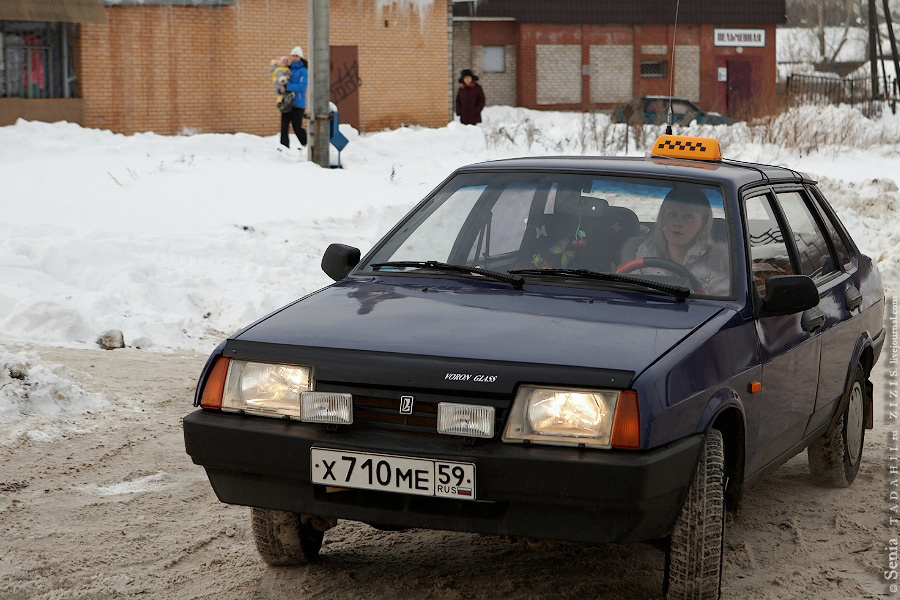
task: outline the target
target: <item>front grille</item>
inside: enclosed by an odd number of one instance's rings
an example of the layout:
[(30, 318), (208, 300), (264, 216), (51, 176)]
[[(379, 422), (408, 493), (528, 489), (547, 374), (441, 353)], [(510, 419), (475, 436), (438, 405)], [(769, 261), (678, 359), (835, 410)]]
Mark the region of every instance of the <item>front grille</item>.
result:
[[(493, 406), (495, 410), (495, 439), (500, 436), (505, 423), (510, 404), (510, 400), (479, 397), (441, 395), (430, 393), (402, 392), (356, 388), (319, 383), (316, 388), (321, 391), (349, 393), (353, 396), (353, 427), (371, 428), (401, 432), (416, 435), (437, 436), (437, 421), (438, 403), (443, 402), (463, 403), (484, 406)], [(415, 397), (412, 415), (400, 414), (400, 396), (409, 394)]]
[(380, 424), (397, 426), (401, 428), (422, 433), (436, 433), (438, 403), (419, 400), (415, 400), (413, 413), (409, 415), (399, 414), (399, 398), (386, 398), (353, 394), (354, 424), (367, 425), (376, 425)]

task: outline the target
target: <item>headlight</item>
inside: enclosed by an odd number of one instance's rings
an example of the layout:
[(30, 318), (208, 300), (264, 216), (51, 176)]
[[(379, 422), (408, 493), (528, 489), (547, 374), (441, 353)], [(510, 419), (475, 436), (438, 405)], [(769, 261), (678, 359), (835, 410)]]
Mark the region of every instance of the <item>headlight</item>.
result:
[(301, 413), (300, 397), (302, 393), (312, 389), (311, 368), (302, 366), (260, 363), (236, 360), (231, 359), (225, 383), (222, 410), (242, 411), (273, 416), (287, 415), (300, 417)]
[(532, 442), (556, 445), (584, 445), (609, 448), (615, 412), (620, 390), (551, 389), (528, 386), (521, 386), (515, 400), (503, 437), (503, 442), (521, 442), (527, 440)]

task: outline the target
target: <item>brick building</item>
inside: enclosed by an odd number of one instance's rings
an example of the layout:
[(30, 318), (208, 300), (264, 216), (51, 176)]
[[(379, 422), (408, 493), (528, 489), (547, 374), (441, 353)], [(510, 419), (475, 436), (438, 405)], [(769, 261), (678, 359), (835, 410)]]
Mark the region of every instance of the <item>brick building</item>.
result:
[(514, 105), (538, 109), (571, 110), (610, 109), (637, 96), (673, 94), (696, 101), (704, 108), (729, 114), (755, 113), (774, 99), (776, 82), (775, 26), (785, 21), (785, 0), (758, 0), (754, 2), (724, 2), (717, 0), (681, 0), (675, 26), (676, 0), (495, 0), (455, 1), (453, 11), (453, 72), (472, 67), (479, 75), (488, 103)]
[[(268, 70), (270, 60), (299, 44), (308, 53), (308, 2), (301, 0), (0, 0), (0, 125), (10, 124), (20, 117), (47, 121), (64, 120), (123, 133), (147, 131), (169, 134), (191, 131), (271, 135), (278, 130), (280, 119)], [(411, 124), (440, 127), (450, 120), (452, 101), (450, 77), (451, 10), (449, 0), (330, 0), (330, 43), (332, 47), (332, 101), (337, 101), (343, 123), (350, 123), (365, 131)]]

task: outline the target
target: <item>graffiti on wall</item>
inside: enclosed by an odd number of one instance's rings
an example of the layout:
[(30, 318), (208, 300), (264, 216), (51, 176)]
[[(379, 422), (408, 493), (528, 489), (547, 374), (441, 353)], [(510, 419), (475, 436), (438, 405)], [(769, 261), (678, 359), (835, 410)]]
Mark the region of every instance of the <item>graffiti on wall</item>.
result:
[(337, 66), (337, 78), (332, 80), (331, 91), (332, 101), (337, 104), (357, 91), (362, 84), (359, 74), (359, 69), (358, 60), (351, 63)]

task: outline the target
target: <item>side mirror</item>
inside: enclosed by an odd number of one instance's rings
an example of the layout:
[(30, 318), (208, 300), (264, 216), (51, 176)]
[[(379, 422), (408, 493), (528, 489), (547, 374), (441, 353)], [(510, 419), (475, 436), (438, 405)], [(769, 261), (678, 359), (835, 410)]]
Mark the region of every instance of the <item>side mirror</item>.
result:
[(803, 275), (781, 275), (769, 277), (766, 281), (766, 294), (759, 317), (787, 315), (798, 313), (809, 309), (818, 305), (819, 301), (818, 290), (810, 277)]
[(340, 281), (344, 279), (355, 266), (359, 263), (361, 256), (360, 250), (354, 247), (342, 244), (329, 244), (322, 258), (321, 266), (324, 272), (335, 281)]

